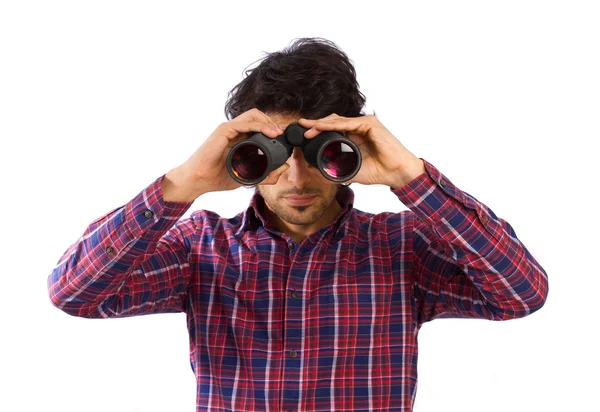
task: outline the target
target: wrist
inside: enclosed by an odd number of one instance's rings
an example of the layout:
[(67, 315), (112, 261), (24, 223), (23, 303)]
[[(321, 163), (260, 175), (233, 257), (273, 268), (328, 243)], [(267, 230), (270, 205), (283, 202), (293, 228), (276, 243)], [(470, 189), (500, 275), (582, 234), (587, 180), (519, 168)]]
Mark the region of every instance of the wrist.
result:
[(423, 160), (415, 157), (408, 165), (395, 172), (391, 174), (392, 179), (387, 185), (391, 187), (393, 191), (394, 190), (402, 188), (411, 182), (422, 174), (426, 172), (425, 167)]
[(163, 195), (163, 200), (166, 202), (173, 202), (188, 203), (192, 202), (207, 191), (197, 188), (195, 188), (193, 184), (182, 169), (179, 167), (168, 172), (163, 178), (161, 182)]

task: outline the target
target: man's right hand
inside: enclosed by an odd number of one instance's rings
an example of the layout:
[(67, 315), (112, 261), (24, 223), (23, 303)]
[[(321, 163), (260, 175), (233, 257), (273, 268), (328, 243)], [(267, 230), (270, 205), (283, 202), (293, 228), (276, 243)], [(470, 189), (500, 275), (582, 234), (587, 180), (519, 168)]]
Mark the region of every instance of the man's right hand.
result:
[[(227, 170), (226, 161), (229, 151), (233, 146), (253, 133), (260, 132), (271, 138), (275, 138), (284, 132), (266, 114), (257, 109), (251, 109), (228, 122), (222, 123), (215, 130), (187, 161), (178, 167), (168, 172), (162, 180), (163, 197), (165, 201), (184, 202), (191, 202), (201, 195), (207, 192), (233, 190), (242, 185), (232, 179)], [(272, 171), (260, 184), (275, 184), (279, 178), (289, 167), (287, 163)]]

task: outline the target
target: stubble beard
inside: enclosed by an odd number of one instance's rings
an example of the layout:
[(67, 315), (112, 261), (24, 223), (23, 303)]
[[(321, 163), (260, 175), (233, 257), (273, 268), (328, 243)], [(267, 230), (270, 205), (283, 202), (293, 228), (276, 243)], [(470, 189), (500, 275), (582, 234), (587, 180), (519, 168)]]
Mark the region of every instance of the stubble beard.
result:
[(308, 205), (292, 206), (294, 205), (286, 205), (286, 200), (281, 197), (278, 200), (275, 205), (270, 202), (263, 196), (266, 204), (271, 211), (280, 219), (290, 224), (299, 225), (309, 225), (314, 223), (322, 217), (336, 200), (337, 192), (336, 190), (330, 199), (317, 198), (315, 203)]

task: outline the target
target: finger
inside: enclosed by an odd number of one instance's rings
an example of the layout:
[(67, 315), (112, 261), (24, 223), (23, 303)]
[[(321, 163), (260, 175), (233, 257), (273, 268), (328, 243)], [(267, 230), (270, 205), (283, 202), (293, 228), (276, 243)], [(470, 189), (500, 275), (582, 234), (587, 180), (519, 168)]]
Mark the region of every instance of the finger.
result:
[(315, 123), (305, 134), (305, 138), (311, 138), (317, 135), (322, 131), (355, 132), (366, 135), (372, 127), (372, 125), (362, 117), (356, 118), (351, 118), (339, 117), (326, 120), (322, 120)]
[(268, 174), (268, 175), (261, 183), (261, 184), (270, 185), (276, 184), (278, 180), (283, 173), (289, 169), (289, 164), (285, 163), (277, 169)]
[[(306, 119), (302, 118), (297, 122), (302, 126), (308, 129), (313, 129), (316, 124), (322, 121), (326, 121), (330, 119), (339, 118), (340, 116), (334, 113), (330, 114), (330, 115), (320, 119)], [(305, 132), (304, 136), (307, 138), (312, 139), (321, 132), (318, 130), (314, 131), (310, 133)]]
[(223, 130), (222, 134), (230, 141), (235, 139), (242, 134), (255, 133), (259, 132), (264, 134), (268, 137), (274, 138), (284, 132), (279, 129), (275, 129), (272, 125), (259, 121), (231, 121), (222, 125)]
[(317, 119), (318, 121), (331, 119), (334, 118), (339, 118), (340, 116), (335, 113), (331, 113), (331, 114), (323, 118), (319, 119)]
[(276, 122), (272, 120), (269, 116), (257, 108), (253, 108), (239, 116), (232, 121), (242, 120), (243, 121), (254, 121), (263, 122), (269, 125), (276, 130), (283, 131)]
[(297, 121), (303, 126), (306, 127), (311, 127), (315, 124), (320, 121), (328, 120), (334, 118), (339, 118), (340, 116), (335, 113), (333, 113), (321, 119), (308, 119), (302, 118)]

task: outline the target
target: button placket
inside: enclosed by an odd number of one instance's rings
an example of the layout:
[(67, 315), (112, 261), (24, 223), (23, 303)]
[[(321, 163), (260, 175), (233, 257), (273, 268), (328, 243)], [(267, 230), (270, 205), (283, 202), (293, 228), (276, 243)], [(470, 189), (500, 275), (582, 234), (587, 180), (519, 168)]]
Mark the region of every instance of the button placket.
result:
[[(296, 381), (300, 380), (304, 373), (303, 368), (302, 356), (304, 331), (303, 326), (304, 312), (306, 308), (304, 306), (304, 289), (306, 270), (303, 265), (298, 263), (294, 257), (295, 252), (300, 252), (298, 245), (290, 237), (283, 238), (290, 248), (290, 252), (286, 258), (289, 262), (287, 281), (284, 297), (284, 304), (286, 309), (284, 313), (283, 326), (285, 333), (283, 341), (282, 364), (282, 371), (280, 377), (281, 381)], [(288, 393), (289, 398), (283, 395), (281, 404), (279, 410), (287, 410), (289, 406), (296, 407), (298, 402), (293, 393)], [(285, 246), (280, 244), (283, 249)]]

